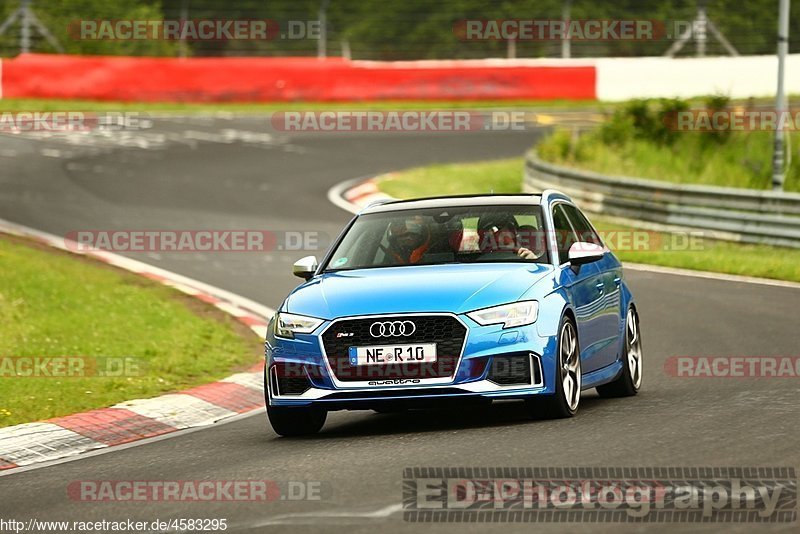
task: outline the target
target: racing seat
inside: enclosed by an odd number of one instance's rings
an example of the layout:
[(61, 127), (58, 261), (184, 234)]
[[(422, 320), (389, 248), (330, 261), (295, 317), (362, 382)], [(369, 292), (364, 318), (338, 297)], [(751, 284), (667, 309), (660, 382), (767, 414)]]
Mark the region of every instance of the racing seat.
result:
[(452, 262), (456, 260), (456, 255), (459, 251), (463, 235), (463, 222), (459, 219), (454, 218), (443, 223), (436, 223), (432, 224), (432, 228), (431, 245), (423, 258), (423, 262), (439, 263), (442, 262)]

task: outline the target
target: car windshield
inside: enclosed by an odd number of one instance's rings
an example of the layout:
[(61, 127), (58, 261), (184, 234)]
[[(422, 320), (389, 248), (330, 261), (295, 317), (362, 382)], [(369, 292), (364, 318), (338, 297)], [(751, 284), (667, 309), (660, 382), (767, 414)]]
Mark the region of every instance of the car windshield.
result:
[(514, 262), (549, 263), (540, 207), (531, 205), (514, 206), (489, 206), (445, 207), (373, 213), (359, 216), (329, 258), (324, 272), (383, 267), (464, 263)]

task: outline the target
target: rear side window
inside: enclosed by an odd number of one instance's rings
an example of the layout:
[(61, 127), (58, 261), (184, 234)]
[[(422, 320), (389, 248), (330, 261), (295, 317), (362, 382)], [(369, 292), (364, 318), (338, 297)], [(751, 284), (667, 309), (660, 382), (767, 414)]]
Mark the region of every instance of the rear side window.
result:
[(603, 245), (597, 233), (596, 233), (587, 219), (576, 207), (570, 205), (562, 204), (563, 209), (576, 232), (579, 241), (591, 243), (601, 246)]
[(554, 228), (558, 250), (559, 264), (565, 264), (568, 260), (568, 253), (571, 246), (578, 241), (577, 237), (565, 213), (563, 204), (557, 204), (552, 211)]

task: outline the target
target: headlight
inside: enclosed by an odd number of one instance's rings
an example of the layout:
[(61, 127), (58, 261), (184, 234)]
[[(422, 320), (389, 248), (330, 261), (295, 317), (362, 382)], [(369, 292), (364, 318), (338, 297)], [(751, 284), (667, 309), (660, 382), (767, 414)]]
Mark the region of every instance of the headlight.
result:
[(325, 321), (315, 318), (300, 315), (285, 313), (277, 313), (275, 319), (275, 328), (274, 332), (277, 337), (287, 338), (291, 339), (295, 337), (295, 334), (307, 334), (312, 332)]
[(534, 323), (536, 321), (538, 313), (538, 301), (523, 301), (474, 311), (467, 314), (474, 321), (483, 326), (495, 324), (502, 324), (504, 328), (509, 328), (522, 326)]

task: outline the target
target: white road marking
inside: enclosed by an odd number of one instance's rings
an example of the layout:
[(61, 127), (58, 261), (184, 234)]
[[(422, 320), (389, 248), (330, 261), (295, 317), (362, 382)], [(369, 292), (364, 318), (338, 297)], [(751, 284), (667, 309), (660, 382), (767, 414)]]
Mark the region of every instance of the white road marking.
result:
[(633, 263), (626, 263), (622, 265), (627, 270), (648, 272), (656, 274), (664, 274), (716, 280), (730, 282), (755, 284), (796, 289), (800, 289), (800, 283), (787, 281), (745, 276), (685, 269)]
[(321, 523), (328, 519), (384, 519), (400, 512), (404, 509), (402, 504), (393, 504), (376, 510), (368, 511), (328, 510), (313, 512), (293, 513), (278, 515), (264, 521), (253, 524), (241, 525), (242, 527), (251, 528), (255, 528), (272, 525), (295, 524)]
[[(263, 132), (225, 128), (218, 131), (205, 131), (189, 129), (178, 132), (152, 132), (144, 128), (136, 130), (120, 130), (114, 131), (102, 130), (80, 131), (14, 131), (16, 137), (42, 142), (60, 143), (85, 149), (97, 149), (122, 147), (146, 150), (165, 149), (171, 144), (181, 144), (196, 149), (198, 142), (203, 142), (223, 144), (242, 143), (252, 145), (258, 145), (269, 148), (287, 148), (287, 139)], [(76, 152), (72, 150), (62, 150), (47, 147), (40, 150), (42, 156), (58, 158), (72, 158)]]
[(43, 148), (39, 151), (41, 155), (46, 157), (61, 158), (65, 153), (57, 149)]

